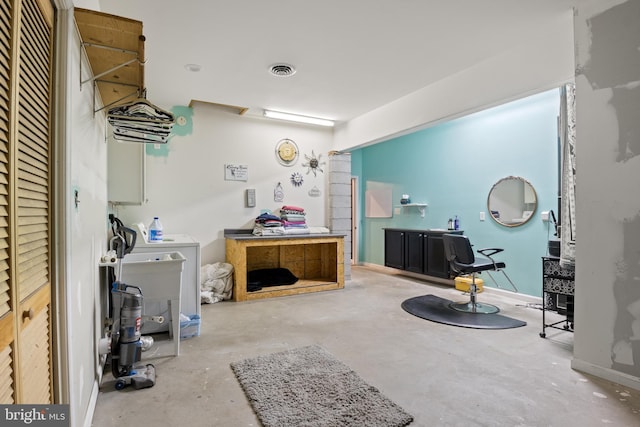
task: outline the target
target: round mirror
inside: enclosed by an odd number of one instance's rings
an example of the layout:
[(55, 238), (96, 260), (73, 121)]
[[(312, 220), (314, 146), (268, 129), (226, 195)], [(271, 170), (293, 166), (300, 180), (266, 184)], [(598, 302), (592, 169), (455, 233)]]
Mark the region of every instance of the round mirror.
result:
[(491, 189), (488, 198), (487, 204), (491, 217), (498, 223), (505, 226), (512, 227), (523, 225), (533, 217), (537, 207), (537, 196), (534, 188), (527, 180), (521, 177), (514, 176), (511, 176), (500, 179)]

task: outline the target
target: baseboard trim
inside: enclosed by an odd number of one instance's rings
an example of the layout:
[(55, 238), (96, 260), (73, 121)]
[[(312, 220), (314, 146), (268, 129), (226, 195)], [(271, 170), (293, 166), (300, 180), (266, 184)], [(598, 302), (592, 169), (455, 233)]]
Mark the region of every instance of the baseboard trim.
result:
[(418, 279), (424, 281), (447, 285), (454, 286), (454, 281), (450, 279), (445, 279), (432, 276), (415, 273), (407, 271), (370, 263), (361, 263), (359, 265), (384, 273), (388, 274), (404, 276), (413, 278)]
[[(414, 278), (420, 280), (455, 287), (455, 282), (451, 279), (445, 279), (406, 271), (375, 264), (363, 262), (357, 265), (386, 274), (397, 275)], [(494, 293), (518, 299), (526, 303), (538, 304), (542, 304), (542, 298), (526, 294), (514, 292), (506, 289), (490, 287), (485, 285), (484, 288), (484, 292), (490, 293)]]
[(578, 371), (585, 373), (631, 388), (640, 392), (640, 378), (636, 377), (608, 368), (601, 367), (574, 357), (571, 361), (571, 368)]
[(83, 426), (87, 427), (91, 427), (94, 414), (97, 403), (97, 398), (98, 398), (100, 382), (96, 379), (93, 384), (92, 390), (84, 421)]

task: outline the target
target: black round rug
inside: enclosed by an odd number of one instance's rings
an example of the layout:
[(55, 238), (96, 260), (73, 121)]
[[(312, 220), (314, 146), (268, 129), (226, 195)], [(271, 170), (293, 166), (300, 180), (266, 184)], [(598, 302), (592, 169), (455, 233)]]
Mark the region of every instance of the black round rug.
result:
[(525, 326), (526, 322), (498, 314), (466, 313), (450, 308), (449, 305), (452, 301), (433, 295), (424, 295), (405, 300), (401, 305), (404, 310), (411, 314), (424, 319), (439, 323), (468, 328), (487, 329), (505, 329)]

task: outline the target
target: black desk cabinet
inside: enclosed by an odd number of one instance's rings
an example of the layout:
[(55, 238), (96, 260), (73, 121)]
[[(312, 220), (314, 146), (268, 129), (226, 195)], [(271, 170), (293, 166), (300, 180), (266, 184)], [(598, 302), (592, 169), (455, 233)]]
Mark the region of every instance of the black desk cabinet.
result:
[[(575, 273), (574, 269), (561, 267), (559, 257), (542, 257), (543, 289), (542, 320), (542, 331), (539, 336), (546, 338), (546, 328), (552, 328), (572, 332), (574, 323), (574, 307)], [(554, 311), (565, 316), (564, 320), (548, 324), (545, 315), (546, 311)]]
[(463, 231), (397, 229), (386, 228), (385, 233), (385, 266), (421, 274), (447, 279), (451, 277), (449, 265), (444, 252), (443, 233), (462, 234)]
[(401, 231), (393, 232), (385, 232), (385, 266), (400, 269), (404, 269), (405, 237), (405, 232)]

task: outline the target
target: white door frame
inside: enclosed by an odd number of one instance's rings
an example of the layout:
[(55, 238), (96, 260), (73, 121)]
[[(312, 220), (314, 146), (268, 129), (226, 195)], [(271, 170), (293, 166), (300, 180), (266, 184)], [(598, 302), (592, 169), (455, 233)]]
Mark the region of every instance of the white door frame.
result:
[(358, 254), (359, 232), (359, 219), (358, 214), (359, 210), (358, 183), (358, 176), (352, 176), (351, 179), (351, 264), (353, 265), (358, 264)]

